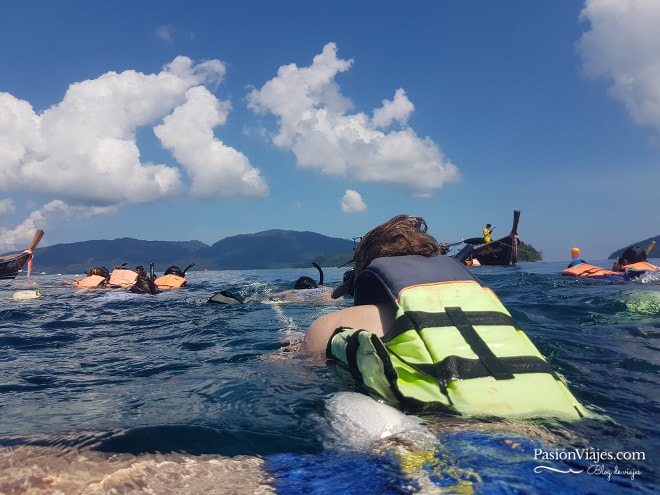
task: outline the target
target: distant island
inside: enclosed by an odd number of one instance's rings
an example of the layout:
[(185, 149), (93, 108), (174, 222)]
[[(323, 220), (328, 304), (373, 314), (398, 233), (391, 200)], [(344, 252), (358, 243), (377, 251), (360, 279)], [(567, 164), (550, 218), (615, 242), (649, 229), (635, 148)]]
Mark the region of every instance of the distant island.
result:
[(537, 262), (542, 261), (542, 253), (534, 248), (532, 245), (520, 241), (518, 248), (518, 262)]
[[(307, 268), (313, 262), (323, 266), (341, 266), (351, 262), (354, 244), (352, 240), (325, 236), (317, 233), (274, 229), (252, 234), (243, 234), (225, 238), (210, 246), (200, 241), (148, 241), (131, 238), (120, 238), (112, 240), (95, 240), (49, 246), (35, 249), (34, 271), (49, 273), (81, 274), (95, 266), (104, 266), (111, 269), (124, 263), (131, 268), (140, 265), (146, 266), (153, 262), (157, 273), (163, 272), (169, 266), (176, 265), (182, 268), (194, 263), (194, 270), (236, 270), (282, 268)], [(529, 244), (520, 242), (518, 262), (542, 261), (542, 253)], [(660, 235), (628, 245), (639, 245), (645, 248), (653, 241), (660, 244)], [(608, 257), (613, 260), (628, 246), (623, 246)]]
[(656, 235), (656, 236), (648, 238), (644, 240), (630, 244), (621, 248), (610, 254), (609, 259), (615, 259), (620, 256), (627, 247), (634, 246), (639, 246), (646, 249), (653, 243), (657, 244), (656, 245), (649, 254), (649, 257), (652, 258), (660, 257), (660, 246), (657, 245), (660, 244), (660, 235)]
[(194, 270), (227, 270), (310, 267), (312, 262), (325, 266), (338, 266), (351, 261), (353, 252), (353, 240), (334, 238), (311, 232), (301, 232), (285, 230), (269, 230), (253, 234), (243, 234), (225, 238), (210, 246), (199, 241), (148, 241), (131, 238), (120, 238), (112, 240), (97, 240), (55, 245), (36, 249), (34, 256), (34, 270), (39, 272), (77, 274), (83, 273), (95, 266), (104, 266), (111, 269), (124, 263), (131, 269), (138, 265), (154, 264), (157, 273), (164, 272), (171, 264), (183, 268), (195, 262)]

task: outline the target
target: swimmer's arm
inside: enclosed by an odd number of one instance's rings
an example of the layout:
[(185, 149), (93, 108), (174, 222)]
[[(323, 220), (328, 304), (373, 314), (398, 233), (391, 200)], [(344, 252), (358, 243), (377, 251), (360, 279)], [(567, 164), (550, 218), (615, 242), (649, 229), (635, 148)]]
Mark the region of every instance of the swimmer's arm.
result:
[(339, 326), (337, 317), (337, 313), (331, 313), (320, 317), (313, 321), (308, 330), (304, 338), (302, 345), (303, 351), (313, 354), (317, 354), (324, 353), (326, 349), (328, 341), (332, 335), (335, 329)]
[(384, 335), (384, 328), (387, 328), (393, 321), (386, 306), (365, 305), (351, 307), (335, 312), (324, 315), (316, 319), (310, 326), (303, 342), (303, 350), (312, 353), (324, 353), (328, 342), (335, 330), (340, 327), (344, 327), (368, 330), (381, 337)]

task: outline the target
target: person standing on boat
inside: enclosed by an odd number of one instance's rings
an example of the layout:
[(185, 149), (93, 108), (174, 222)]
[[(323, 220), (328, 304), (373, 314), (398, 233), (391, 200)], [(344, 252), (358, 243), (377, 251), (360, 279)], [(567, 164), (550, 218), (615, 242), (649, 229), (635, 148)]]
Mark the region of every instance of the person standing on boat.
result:
[(491, 241), (491, 235), (494, 228), (491, 228), (491, 224), (489, 222), (483, 230), (483, 235), (485, 243), (490, 243)]

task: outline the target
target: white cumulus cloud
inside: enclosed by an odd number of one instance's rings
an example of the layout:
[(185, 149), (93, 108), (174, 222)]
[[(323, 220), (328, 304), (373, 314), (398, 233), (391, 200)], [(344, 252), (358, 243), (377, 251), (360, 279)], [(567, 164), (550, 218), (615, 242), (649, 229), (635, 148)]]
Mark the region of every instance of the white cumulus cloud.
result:
[(334, 81), (337, 75), (350, 69), (354, 61), (338, 59), (335, 43), (328, 43), (308, 67), (299, 67), (293, 64), (280, 67), (276, 77), (267, 82), (261, 89), (254, 89), (248, 96), (248, 105), (255, 113), (275, 115), (279, 128), (273, 139), (275, 146), (293, 151), (300, 168), (318, 170), (329, 175), (344, 176), (360, 181), (386, 183), (406, 188), (419, 195), (428, 195), (448, 182), (454, 182), (460, 179), (457, 168), (446, 159), (436, 143), (429, 138), (421, 138), (406, 124), (414, 108), (403, 89), (398, 89), (392, 100), (384, 100), (381, 108), (374, 109), (372, 116), (362, 113), (350, 113), (352, 103), (341, 94), (339, 85)]
[(51, 230), (56, 230), (62, 227), (66, 222), (85, 219), (98, 215), (113, 213), (118, 208), (114, 206), (96, 207), (77, 205), (70, 205), (60, 200), (54, 200), (31, 212), (27, 218), (19, 225), (11, 230), (0, 226), (0, 253), (19, 248), (23, 249), (28, 247), (37, 229), (44, 229), (47, 224)]
[[(96, 79), (71, 84), (62, 102), (37, 115), (29, 104), (6, 93), (0, 93), (0, 189), (16, 189), (53, 196), (66, 201), (93, 204), (147, 203), (182, 193), (184, 189), (180, 166), (142, 162), (136, 136), (137, 129), (165, 119), (158, 136), (168, 140), (164, 144), (186, 163), (180, 163), (193, 184), (192, 193), (208, 198), (225, 196), (230, 194), (263, 195), (268, 191), (258, 170), (253, 168), (243, 154), (229, 148), (213, 137), (213, 128), (225, 123), (230, 104), (217, 100), (203, 84), (220, 81), (225, 71), (224, 65), (216, 60), (195, 65), (187, 57), (178, 57), (158, 74), (144, 74), (130, 70), (120, 73), (109, 72)], [(193, 163), (185, 147), (200, 146), (205, 161)], [(202, 110), (203, 114), (192, 118), (191, 113)], [(207, 184), (203, 189), (199, 185), (200, 181)]]
[(367, 207), (362, 198), (360, 194), (356, 191), (348, 189), (343, 196), (339, 202), (340, 202), (342, 212), (347, 213), (357, 213), (361, 212), (366, 211)]
[(602, 78), (611, 82), (609, 93), (612, 97), (624, 103), (635, 124), (660, 127), (660, 2), (656, 0), (587, 0), (580, 17), (590, 23), (590, 30), (583, 34), (578, 46), (583, 61), (585, 74), (594, 78)]
[(219, 196), (267, 196), (268, 186), (257, 169), (253, 168), (245, 155), (238, 151), (225, 145), (213, 135), (212, 128), (225, 123), (230, 107), (229, 102), (220, 102), (204, 87), (199, 86), (190, 89), (186, 94), (186, 101), (175, 109), (169, 116), (165, 117), (163, 124), (156, 127), (154, 131), (165, 147), (170, 150), (175, 158), (184, 168), (192, 179), (192, 194), (203, 199), (213, 198)]
[[(207, 87), (221, 83), (226, 71), (225, 65), (217, 59), (195, 64), (190, 58), (179, 56), (157, 73), (149, 74), (128, 70), (120, 73), (108, 72), (95, 79), (70, 84), (63, 100), (38, 114), (29, 103), (5, 92), (0, 92), (0, 191), (16, 191), (57, 200), (67, 205), (76, 205), (100, 213), (111, 211), (104, 207), (135, 203), (150, 203), (188, 193), (197, 198), (206, 199), (229, 196), (266, 196), (268, 188), (258, 169), (254, 168), (244, 154), (224, 144), (214, 134), (214, 128), (225, 124), (231, 105), (216, 98)], [(152, 129), (179, 163), (155, 163), (143, 160), (137, 137), (141, 128)]]

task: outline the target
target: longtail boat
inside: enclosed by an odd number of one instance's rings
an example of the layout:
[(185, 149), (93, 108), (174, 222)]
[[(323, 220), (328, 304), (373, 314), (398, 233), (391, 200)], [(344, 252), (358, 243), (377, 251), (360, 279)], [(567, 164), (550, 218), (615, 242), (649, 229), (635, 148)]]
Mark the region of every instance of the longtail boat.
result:
[(520, 214), (520, 210), (514, 210), (513, 215), (513, 223), (511, 231), (507, 236), (484, 243), (483, 237), (478, 237), (466, 239), (462, 243), (474, 245), (474, 249), (470, 257), (466, 260), (466, 264), (495, 265), (513, 265), (517, 262), (519, 238), (517, 232)]
[(37, 230), (30, 246), (25, 250), (23, 252), (7, 254), (0, 256), (0, 279), (13, 279), (22, 270), (26, 263), (30, 263), (33, 258), (33, 253), (44, 234), (44, 230)]

